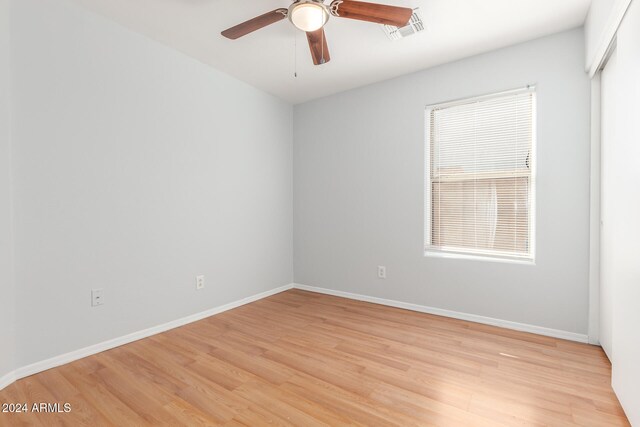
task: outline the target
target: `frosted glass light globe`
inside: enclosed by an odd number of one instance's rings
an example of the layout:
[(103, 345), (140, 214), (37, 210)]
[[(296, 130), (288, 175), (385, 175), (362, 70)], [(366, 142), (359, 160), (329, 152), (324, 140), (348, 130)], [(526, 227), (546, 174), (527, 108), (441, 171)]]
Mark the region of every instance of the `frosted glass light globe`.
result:
[(306, 32), (311, 32), (322, 28), (329, 18), (329, 15), (324, 5), (314, 1), (306, 1), (292, 4), (289, 11), (289, 17), (292, 23), (299, 29)]

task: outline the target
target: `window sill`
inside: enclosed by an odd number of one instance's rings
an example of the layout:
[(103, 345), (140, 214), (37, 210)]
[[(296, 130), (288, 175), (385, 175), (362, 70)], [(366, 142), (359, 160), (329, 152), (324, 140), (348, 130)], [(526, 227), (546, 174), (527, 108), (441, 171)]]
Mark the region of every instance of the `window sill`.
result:
[(431, 250), (426, 250), (423, 255), (428, 258), (436, 258), (453, 259), (466, 260), (490, 262), (536, 266), (535, 259), (523, 258), (506, 258), (483, 255), (469, 254), (452, 252)]

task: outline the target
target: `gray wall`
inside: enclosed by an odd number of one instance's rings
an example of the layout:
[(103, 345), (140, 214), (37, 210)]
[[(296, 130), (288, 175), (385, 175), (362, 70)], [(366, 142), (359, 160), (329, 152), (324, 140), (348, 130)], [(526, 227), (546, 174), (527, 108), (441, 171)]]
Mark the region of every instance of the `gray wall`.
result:
[[(65, 1), (22, 0), (13, 2), (14, 148), (15, 256), (18, 309), (17, 316), (20, 366), (159, 324), (292, 282), (292, 106), (170, 49)], [(96, 308), (90, 307), (91, 288), (104, 288), (106, 305)], [(195, 275), (206, 275), (206, 289), (195, 291)]]
[(0, 379), (14, 368), (14, 311), (15, 303), (14, 286), (11, 253), (12, 249), (11, 214), (11, 180), (10, 107), (10, 76), (9, 69), (10, 49), (9, 4), (8, 0), (0, 0), (0, 344)]
[[(584, 46), (582, 29), (570, 31), (296, 106), (294, 113), (294, 280), (298, 283), (396, 300), (583, 334), (587, 333), (589, 243), (589, 81), (584, 71)], [(466, 260), (427, 258), (423, 256), (424, 202), (424, 107), (430, 104), (519, 87), (536, 83), (538, 96), (537, 254), (535, 266)], [(388, 279), (381, 280), (376, 277), (376, 265), (386, 265)]]

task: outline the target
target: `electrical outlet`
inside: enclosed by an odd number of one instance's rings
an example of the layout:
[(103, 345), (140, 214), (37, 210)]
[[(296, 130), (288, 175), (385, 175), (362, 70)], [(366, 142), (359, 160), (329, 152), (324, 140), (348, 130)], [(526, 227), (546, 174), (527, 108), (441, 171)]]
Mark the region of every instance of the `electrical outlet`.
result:
[(103, 289), (99, 288), (100, 289), (92, 289), (91, 294), (91, 300), (92, 306), (99, 306), (104, 304)]
[(384, 266), (378, 266), (377, 268), (378, 274), (378, 278), (382, 279), (386, 279), (386, 267)]
[(199, 290), (203, 289), (205, 286), (205, 277), (204, 275), (200, 275), (196, 277), (196, 289)]

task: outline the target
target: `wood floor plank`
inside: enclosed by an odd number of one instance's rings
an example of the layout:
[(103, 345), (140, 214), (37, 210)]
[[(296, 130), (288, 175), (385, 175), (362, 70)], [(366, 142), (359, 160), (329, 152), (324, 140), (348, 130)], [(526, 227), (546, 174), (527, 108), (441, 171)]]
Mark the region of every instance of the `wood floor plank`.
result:
[(563, 340), (299, 290), (290, 290), (185, 326), (22, 379), (0, 391), (0, 403), (69, 403), (73, 409), (68, 413), (0, 413), (0, 426), (262, 426), (492, 426), (629, 426), (611, 386), (610, 365), (601, 348)]

